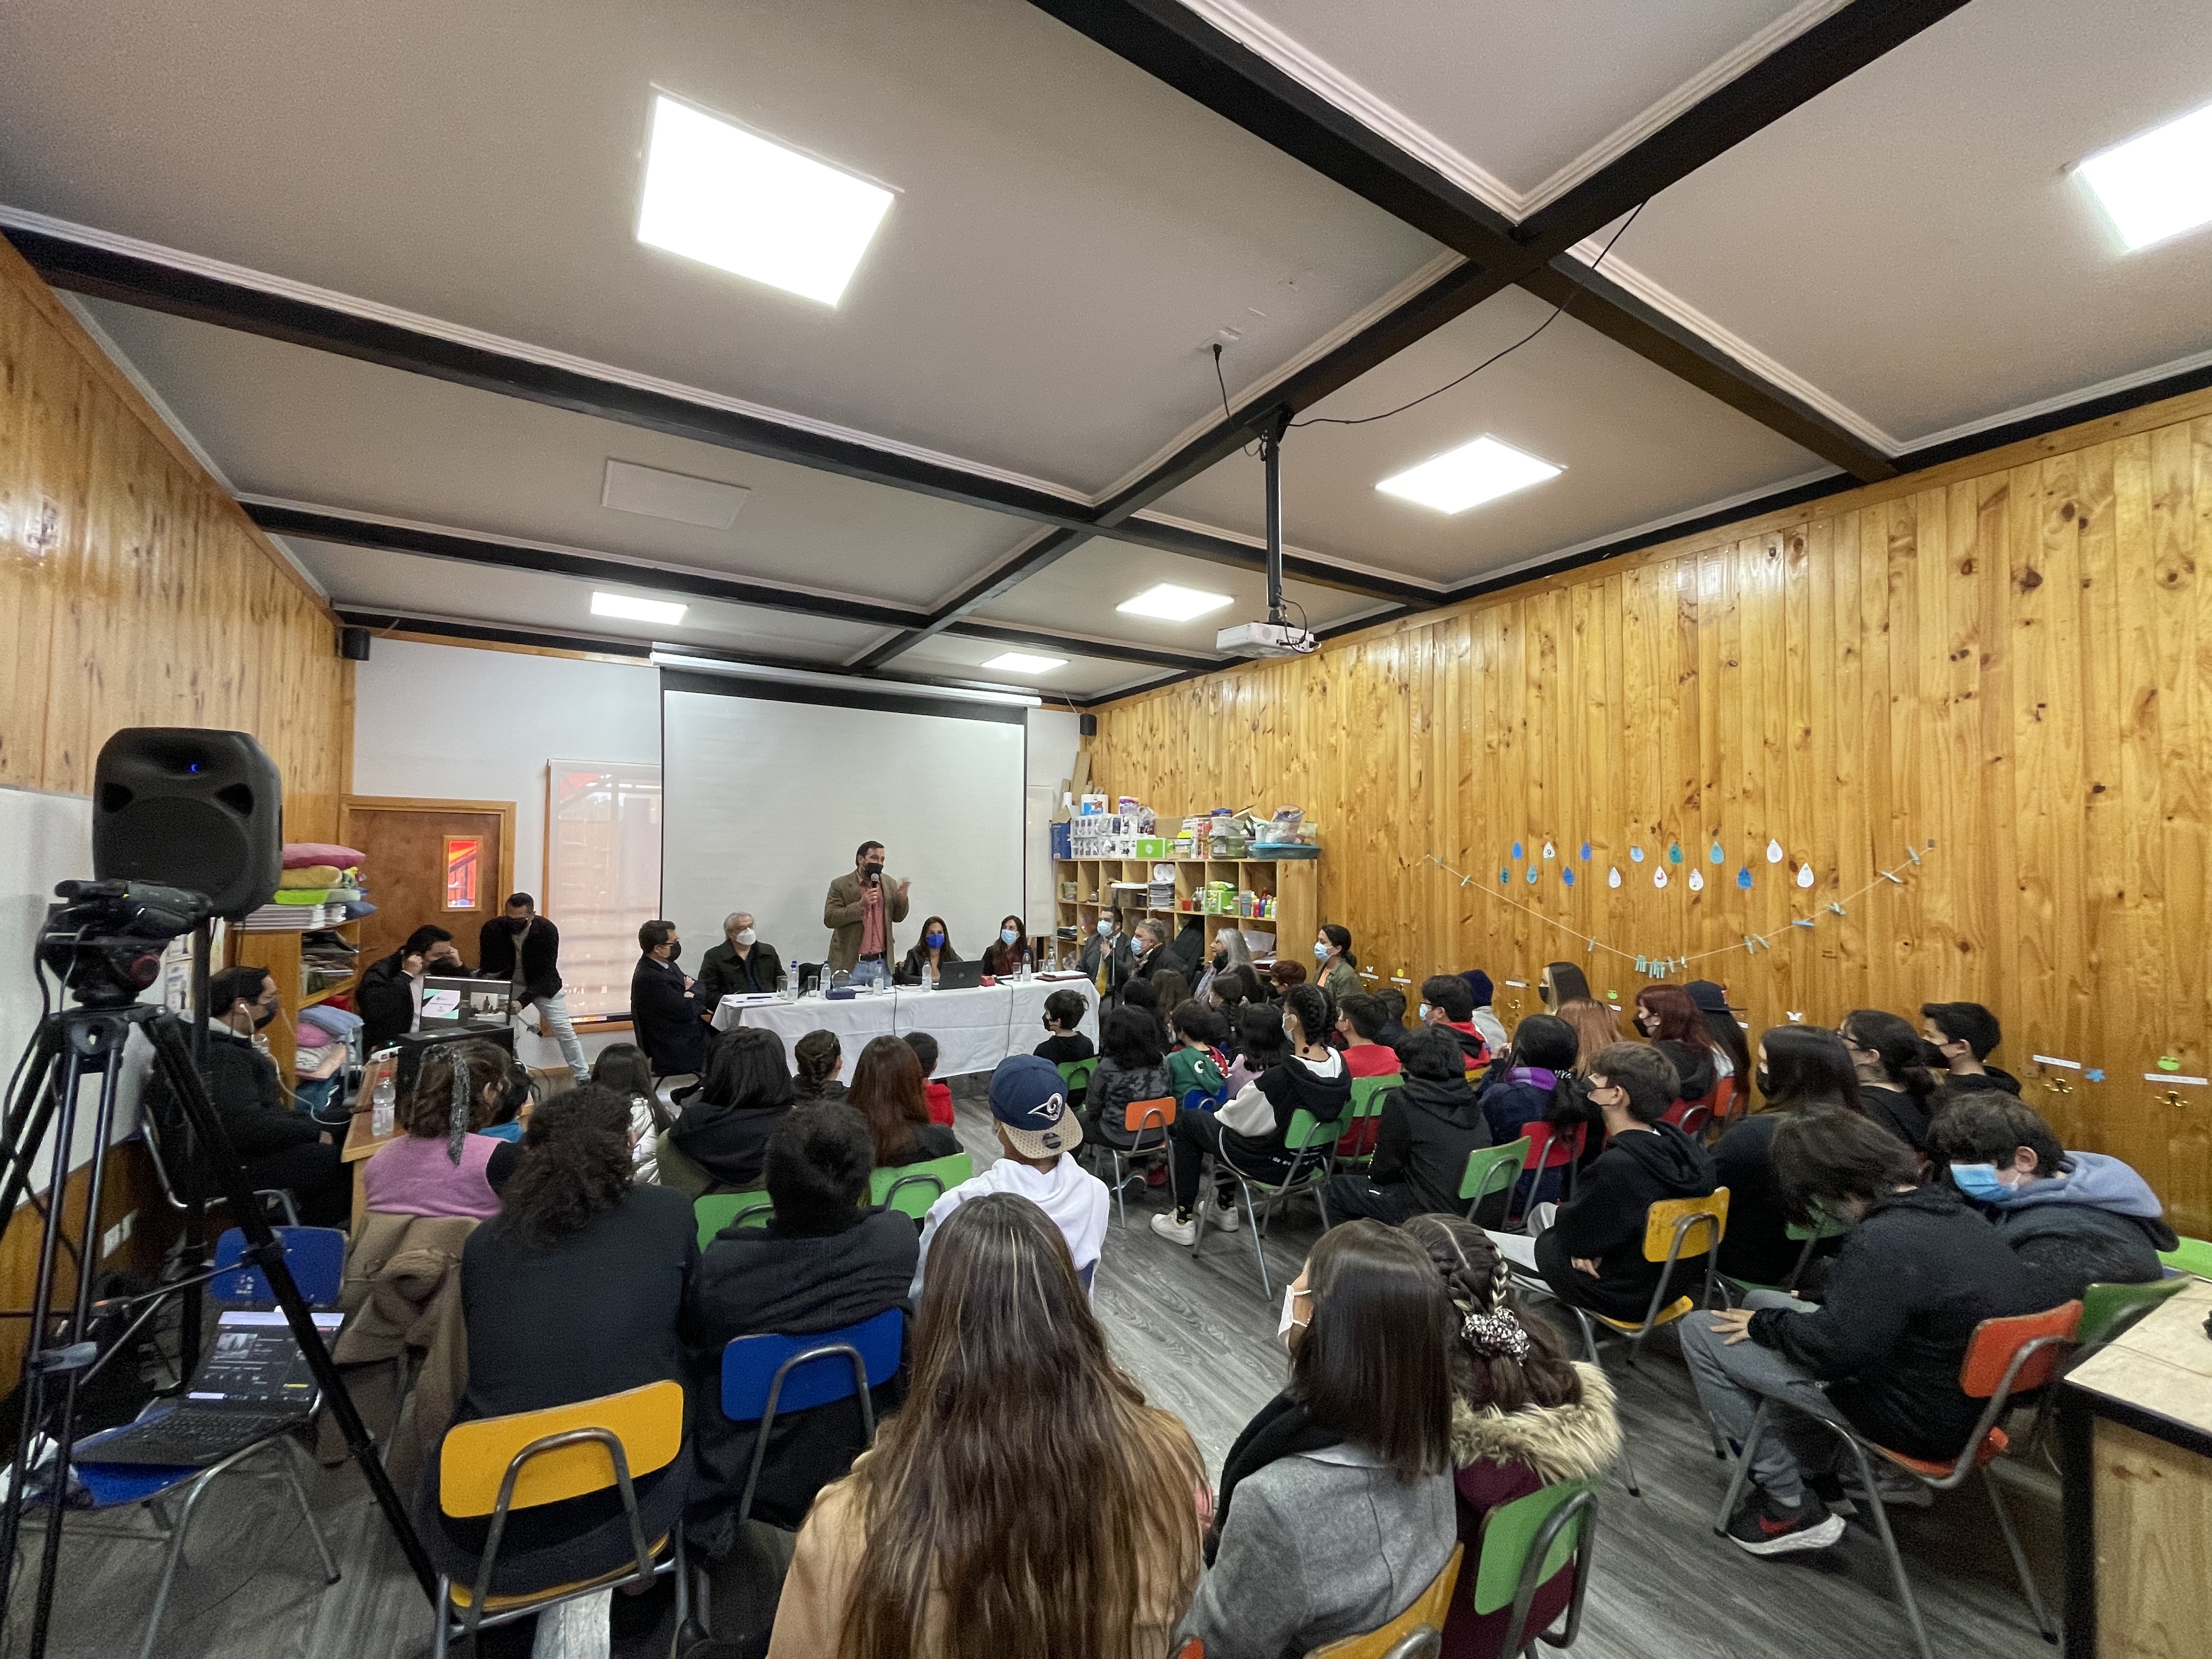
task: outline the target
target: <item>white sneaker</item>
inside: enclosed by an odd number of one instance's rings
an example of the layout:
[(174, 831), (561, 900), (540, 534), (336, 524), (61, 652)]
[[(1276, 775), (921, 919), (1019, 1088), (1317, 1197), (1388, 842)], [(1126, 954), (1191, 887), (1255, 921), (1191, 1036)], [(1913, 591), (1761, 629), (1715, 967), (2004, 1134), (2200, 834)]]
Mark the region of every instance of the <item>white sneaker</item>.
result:
[(1195, 1217), (1178, 1221), (1170, 1212), (1153, 1214), (1150, 1220), (1150, 1225), (1154, 1233), (1173, 1243), (1187, 1246), (1193, 1244), (1198, 1237), (1198, 1224)]
[(1225, 1204), (1216, 1202), (1209, 1207), (1206, 1218), (1209, 1226), (1217, 1231), (1229, 1232), (1238, 1231), (1242, 1224), (1242, 1215), (1237, 1202), (1233, 1199)]

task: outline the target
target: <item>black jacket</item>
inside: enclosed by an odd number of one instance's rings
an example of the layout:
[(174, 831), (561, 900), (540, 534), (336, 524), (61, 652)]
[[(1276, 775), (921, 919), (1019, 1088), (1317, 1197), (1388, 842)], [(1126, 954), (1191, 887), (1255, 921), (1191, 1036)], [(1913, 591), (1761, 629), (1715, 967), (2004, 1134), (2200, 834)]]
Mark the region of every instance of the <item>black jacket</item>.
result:
[[(1655, 1201), (1711, 1194), (1717, 1185), (1713, 1159), (1704, 1148), (1669, 1124), (1654, 1123), (1647, 1131), (1624, 1132), (1581, 1174), (1573, 1197), (1559, 1209), (1553, 1224), (1536, 1239), (1537, 1261), (1547, 1284), (1564, 1299), (1614, 1318), (1640, 1322), (1648, 1311), (1663, 1267), (1644, 1256), (1647, 1211)], [(1703, 1255), (1685, 1249), (1668, 1293), (1686, 1293), (1702, 1272)], [(1595, 1279), (1571, 1266), (1572, 1258), (1595, 1259), (1601, 1270)]]
[(365, 1056), (389, 1045), (412, 1029), (415, 1017), (414, 981), (401, 970), (403, 951), (397, 951), (365, 969), (355, 994), (356, 1006), (363, 1021), (363, 1053)]
[(686, 989), (681, 968), (642, 953), (633, 975), (630, 1000), (632, 1023), (636, 1041), (659, 1074), (696, 1073), (704, 1066), (708, 1031), (701, 1016), (708, 1012), (694, 991)]
[[(929, 962), (929, 948), (917, 940), (899, 961), (894, 971), (894, 981), (897, 983), (919, 985), (921, 981), (923, 968)], [(945, 964), (959, 963), (964, 960), (948, 944), (938, 948), (937, 956), (939, 969)]]
[[(718, 1407), (723, 1349), (735, 1337), (761, 1334), (807, 1335), (855, 1324), (895, 1306), (909, 1312), (906, 1297), (919, 1261), (919, 1236), (908, 1217), (875, 1208), (843, 1232), (826, 1237), (790, 1237), (768, 1228), (727, 1228), (711, 1243), (693, 1277), (689, 1303), (702, 1407), (695, 1414), (696, 1455), (689, 1526), (690, 1535), (709, 1551), (720, 1548), (743, 1489), (757, 1440), (756, 1425), (731, 1424)], [(843, 1476), (864, 1443), (857, 1404), (848, 1399), (776, 1419), (751, 1513), (754, 1517), (787, 1529), (798, 1528), (820, 1487)], [(904, 1401), (904, 1370), (872, 1392), (878, 1421)]]
[(1370, 1178), (1378, 1187), (1403, 1186), (1420, 1212), (1457, 1213), (1461, 1208), (1458, 1194), (1470, 1153), (1492, 1145), (1486, 1117), (1471, 1086), (1462, 1078), (1441, 1081), (1414, 1076), (1383, 1095)]
[(793, 1108), (790, 1098), (772, 1105), (713, 1104), (703, 1095), (694, 1097), (667, 1132), (673, 1145), (712, 1176), (718, 1189), (743, 1190), (757, 1188), (760, 1183), (765, 1146), (769, 1134)]
[(1192, 921), (1184, 924), (1169, 947), (1182, 960), (1182, 973), (1194, 985), (1206, 965), (1206, 941), (1205, 926), (1199, 921)]
[(1729, 1129), (1712, 1151), (1717, 1183), (1729, 1189), (1729, 1209), (1717, 1264), (1723, 1273), (1760, 1285), (1779, 1285), (1789, 1275), (1803, 1249), (1802, 1242), (1787, 1238), (1788, 1207), (1771, 1163), (1771, 1143), (1784, 1113), (1771, 1111), (1747, 1115)]
[(1929, 1459), (1955, 1456), (1984, 1404), (1965, 1395), (1959, 1386), (1959, 1370), (1975, 1327), (1984, 1319), (2037, 1312), (2056, 1305), (2042, 1277), (1948, 1187), (1929, 1186), (1893, 1196), (1872, 1207), (1828, 1267), (1820, 1309), (1810, 1315), (1785, 1309), (1760, 1310), (1750, 1322), (1751, 1337), (1829, 1384), (1828, 1395), (1861, 1433), (1888, 1449)]
[(1092, 1057), (1096, 1052), (1091, 1038), (1079, 1031), (1048, 1036), (1032, 1052), (1058, 1066)]
[[(201, 1071), (212, 1103), (241, 1161), (248, 1161), (319, 1139), (321, 1126), (285, 1103), (274, 1060), (225, 1027), (212, 1026), (208, 1035), (206, 1061)], [(190, 1132), (182, 1111), (158, 1069), (149, 1080), (147, 1104), (164, 1153), (183, 1167), (171, 1167), (171, 1178), (180, 1186), (179, 1197), (210, 1194), (220, 1190), (208, 1159)]]
[[(1132, 1146), (1139, 1138), (1127, 1128), (1127, 1109), (1133, 1101), (1158, 1099), (1170, 1095), (1170, 1086), (1164, 1067), (1158, 1063), (1144, 1067), (1126, 1069), (1109, 1059), (1102, 1059), (1085, 1094), (1082, 1121), (1085, 1136), (1118, 1148)], [(1155, 1145), (1160, 1140), (1162, 1130), (1155, 1126), (1144, 1132), (1146, 1139)]]
[(740, 961), (735, 946), (726, 939), (708, 950), (702, 959), (693, 994), (710, 1013), (726, 995), (775, 993), (785, 968), (777, 948), (757, 939), (747, 956)]
[(962, 1150), (957, 1133), (951, 1126), (927, 1123), (911, 1126), (913, 1132), (902, 1156), (889, 1159), (878, 1159), (877, 1168), (901, 1168), (952, 1156)]
[(1663, 1040), (1654, 1044), (1674, 1065), (1678, 1079), (1678, 1099), (1698, 1102), (1711, 1093), (1717, 1079), (1711, 1051), (1703, 1045), (1679, 1040)]
[(1859, 1092), (1862, 1113), (1870, 1120), (1885, 1127), (1915, 1152), (1924, 1152), (1932, 1116), (1929, 1103), (1904, 1090), (1862, 1084)]
[(502, 916), (488, 919), (480, 930), (478, 972), (485, 977), (513, 982), (519, 978), (526, 999), (539, 1000), (558, 995), (563, 985), (556, 967), (560, 938), (556, 926), (543, 915), (532, 917), (520, 937), (520, 973), (516, 974), (516, 936)]
[[(1127, 934), (1116, 934), (1112, 938), (1105, 994), (1108, 1000), (1118, 996), (1120, 990), (1133, 974), (1133, 942)], [(1094, 930), (1084, 943), (1079, 956), (1079, 966), (1085, 975), (1097, 984), (1102, 957), (1107, 955), (1108, 940), (1101, 938)]]
[(1319, 1076), (1310, 1064), (1294, 1056), (1267, 1069), (1256, 1080), (1256, 1086), (1274, 1110), (1274, 1127), (1269, 1136), (1247, 1136), (1227, 1131), (1235, 1143), (1254, 1147), (1265, 1146), (1272, 1155), (1288, 1159), (1287, 1135), (1296, 1111), (1303, 1109), (1324, 1123), (1341, 1118), (1351, 1096), (1351, 1079), (1340, 1057), (1335, 1077)]
[(994, 939), (985, 950), (981, 959), (982, 972), (992, 976), (1011, 976), (1018, 974), (1024, 962), (1036, 965), (1034, 951), (1030, 941), (1025, 938), (1015, 945), (1009, 946), (1001, 939)]

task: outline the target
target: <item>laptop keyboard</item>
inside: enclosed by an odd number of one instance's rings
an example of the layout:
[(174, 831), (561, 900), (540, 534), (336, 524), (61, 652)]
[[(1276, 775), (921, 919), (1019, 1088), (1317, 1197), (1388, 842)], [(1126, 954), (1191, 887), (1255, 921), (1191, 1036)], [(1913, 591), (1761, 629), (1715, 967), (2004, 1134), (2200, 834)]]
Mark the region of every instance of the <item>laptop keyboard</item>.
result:
[(261, 1439), (307, 1420), (298, 1413), (194, 1411), (187, 1406), (123, 1431), (78, 1456), (81, 1462), (97, 1464), (132, 1464), (179, 1468), (203, 1468)]

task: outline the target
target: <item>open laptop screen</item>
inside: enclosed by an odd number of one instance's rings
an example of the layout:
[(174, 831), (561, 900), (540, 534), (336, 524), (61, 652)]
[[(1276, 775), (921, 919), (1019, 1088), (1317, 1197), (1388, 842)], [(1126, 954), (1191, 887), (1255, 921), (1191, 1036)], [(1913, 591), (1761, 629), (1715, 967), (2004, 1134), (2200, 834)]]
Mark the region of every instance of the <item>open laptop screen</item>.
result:
[[(314, 1378), (283, 1312), (230, 1310), (220, 1314), (214, 1344), (202, 1363), (185, 1398), (195, 1401), (271, 1406), (312, 1400), (315, 1390)], [(325, 1341), (334, 1339), (343, 1322), (342, 1314), (317, 1312), (313, 1316)]]

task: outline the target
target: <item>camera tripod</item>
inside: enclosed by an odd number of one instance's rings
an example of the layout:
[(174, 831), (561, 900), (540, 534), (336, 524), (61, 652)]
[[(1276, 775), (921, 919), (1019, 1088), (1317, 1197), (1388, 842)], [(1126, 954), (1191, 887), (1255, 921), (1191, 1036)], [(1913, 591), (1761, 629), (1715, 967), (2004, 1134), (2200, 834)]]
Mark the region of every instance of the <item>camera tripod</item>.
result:
[[(45, 1214), (23, 1370), (24, 1400), (4, 1505), (0, 1505), (0, 1631), (13, 1598), (12, 1570), (37, 1439), (43, 1429), (53, 1446), (42, 1498), (48, 1511), (28, 1654), (41, 1659), (47, 1645), (80, 1389), (105, 1359), (89, 1334), (99, 1248), (100, 1200), (118, 1107), (124, 1053), (131, 1028), (142, 1030), (153, 1048), (155, 1070), (183, 1115), (193, 1157), (221, 1189), (246, 1242), (241, 1265), (258, 1267), (270, 1284), (345, 1443), (428, 1597), (435, 1595), (435, 1571), (319, 1334), (193, 1061), (185, 1027), (173, 1012), (94, 988), (82, 991), (88, 1005), (48, 1013), (38, 1028), (24, 1086), (9, 1104), (1, 1136), (0, 1217), (12, 1216), (28, 1193), (42, 1147), (52, 1146), (53, 1179)], [(64, 1245), (68, 1152), (80, 1127), (80, 1085), (92, 1075), (99, 1079), (82, 1236), (72, 1241), (76, 1284), (64, 1312), (56, 1309), (59, 1255)], [(195, 1291), (214, 1276), (204, 1261), (193, 1261), (183, 1279), (161, 1287), (125, 1335), (137, 1332), (163, 1299)]]

